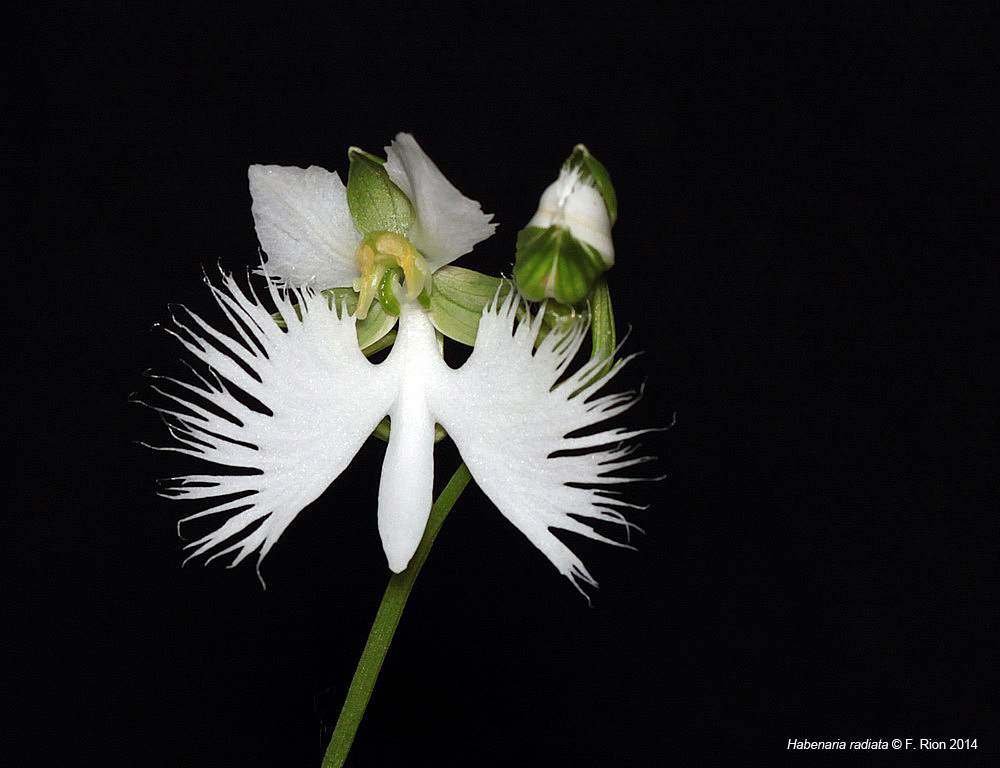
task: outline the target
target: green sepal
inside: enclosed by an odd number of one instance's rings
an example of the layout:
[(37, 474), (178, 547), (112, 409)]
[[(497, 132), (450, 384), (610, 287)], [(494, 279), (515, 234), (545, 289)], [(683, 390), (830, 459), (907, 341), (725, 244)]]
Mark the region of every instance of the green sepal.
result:
[[(431, 295), (430, 312), (435, 327), (445, 336), (468, 346), (474, 346), (483, 309), (495, 300), (502, 301), (507, 297), (512, 287), (510, 280), (488, 276), (472, 270), (449, 265), (438, 270), (434, 275), (434, 290)], [(550, 301), (535, 310), (543, 312), (539, 333), (535, 341), (536, 346), (553, 329), (565, 329), (576, 322), (587, 319), (589, 310), (586, 305), (569, 306)], [(517, 318), (522, 321), (527, 315), (527, 308), (523, 303), (517, 307)]]
[(385, 161), (358, 148), (352, 147), (347, 151), (350, 163), (347, 187), (347, 200), (352, 217), (357, 228), (363, 235), (375, 231), (388, 231), (404, 236), (410, 231), (415, 220), (415, 212), (411, 202), (405, 194), (389, 177), (384, 167)]
[(485, 275), (473, 270), (448, 265), (434, 272), (429, 312), (436, 328), (447, 337), (469, 346), (474, 344), (484, 307), (500, 292), (500, 298), (506, 297), (510, 290), (510, 281)]
[(617, 197), (608, 172), (605, 166), (592, 155), (583, 144), (577, 144), (570, 156), (563, 165), (568, 169), (581, 168), (583, 178), (589, 177), (593, 180), (605, 203), (611, 224), (615, 223), (617, 216)]
[(519, 232), (516, 243), (516, 257), (514, 277), (519, 290), (528, 300), (539, 301), (550, 297), (563, 304), (575, 304), (584, 300), (589, 296), (597, 280), (607, 268), (605, 260), (595, 248), (574, 238), (568, 229), (554, 225), (544, 229), (539, 227), (526, 227)]

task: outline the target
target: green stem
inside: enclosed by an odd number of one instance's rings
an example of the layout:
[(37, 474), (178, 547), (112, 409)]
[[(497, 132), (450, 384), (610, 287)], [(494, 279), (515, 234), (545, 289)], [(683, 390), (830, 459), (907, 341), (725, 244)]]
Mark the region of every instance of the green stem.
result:
[(343, 766), (366, 708), (386, 654), (415, 580), (446, 517), (471, 478), (468, 468), (463, 462), (458, 468), (433, 505), (423, 537), (407, 568), (391, 577), (378, 610), (322, 763), (322, 768), (339, 768)]

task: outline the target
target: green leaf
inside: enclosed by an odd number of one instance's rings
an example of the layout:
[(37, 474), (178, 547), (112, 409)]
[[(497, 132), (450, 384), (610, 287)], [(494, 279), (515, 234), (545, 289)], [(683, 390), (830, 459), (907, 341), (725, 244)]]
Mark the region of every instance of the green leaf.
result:
[(348, 152), (350, 163), (347, 187), (347, 200), (355, 224), (362, 234), (377, 231), (386, 231), (405, 236), (410, 230), (415, 220), (415, 214), (412, 204), (405, 194), (389, 177), (384, 168), (384, 161), (355, 147), (351, 147)]

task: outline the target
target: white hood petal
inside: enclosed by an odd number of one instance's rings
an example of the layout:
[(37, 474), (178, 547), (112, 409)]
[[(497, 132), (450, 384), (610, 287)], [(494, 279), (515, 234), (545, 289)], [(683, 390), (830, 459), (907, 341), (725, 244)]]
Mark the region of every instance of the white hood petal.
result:
[[(586, 385), (597, 365), (587, 365), (552, 389), (580, 346), (586, 327), (578, 326), (566, 334), (552, 333), (533, 351), (533, 343), (540, 325), (539, 318), (514, 326), (518, 300), (512, 291), (507, 300), (484, 311), (473, 352), (461, 370), (451, 371), (430, 394), (431, 412), (454, 440), (474, 479), (499, 510), (579, 588), (579, 582), (596, 584), (580, 559), (549, 530), (558, 528), (617, 545), (577, 517), (630, 525), (615, 508), (633, 506), (616, 500), (607, 485), (634, 480), (608, 474), (646, 459), (629, 457), (631, 450), (622, 443), (642, 432), (617, 428), (578, 438), (566, 435), (616, 416), (631, 406), (635, 398), (631, 393), (593, 397), (615, 374)], [(572, 455), (551, 455), (572, 450)]]
[(420, 147), (410, 133), (400, 133), (386, 149), (387, 160), (385, 168), (390, 178), (410, 199), (416, 213), (416, 221), (407, 238), (424, 254), (432, 272), (472, 250), (475, 244), (491, 236), (497, 225), (490, 222), (493, 214), (484, 214), (479, 203), (464, 196), (452, 185)]
[(265, 265), (265, 273), (287, 286), (323, 289), (350, 285), (359, 272), (353, 256), (361, 237), (355, 227), (348, 207), (345, 187), (337, 174), (316, 166), (304, 168), (270, 165), (250, 165), (248, 174), (254, 221), (259, 241), (268, 258)]
[[(338, 477), (389, 409), (399, 386), (389, 372), (369, 363), (358, 347), (354, 318), (345, 312), (340, 319), (324, 297), (307, 289), (287, 296), (270, 287), (271, 295), (288, 328), (282, 331), (254, 294), (244, 294), (228, 275), (220, 289), (213, 286), (215, 298), (233, 323), (234, 335), (226, 336), (195, 316), (190, 323), (177, 322), (176, 336), (196, 360), (208, 366), (212, 375), (193, 384), (174, 382), (182, 391), (181, 395), (160, 391), (194, 415), (166, 410), (172, 433), (181, 445), (166, 448), (232, 468), (257, 472), (237, 475), (200, 474), (172, 479), (163, 495), (211, 501), (211, 506), (185, 520), (226, 512), (236, 512), (219, 529), (188, 545), (197, 556), (233, 540), (212, 557), (236, 551), (233, 566), (258, 549), (261, 560), (294, 517)], [(271, 412), (267, 413), (230, 391), (234, 386)], [(300, 302), (301, 320), (296, 315), (293, 302)]]

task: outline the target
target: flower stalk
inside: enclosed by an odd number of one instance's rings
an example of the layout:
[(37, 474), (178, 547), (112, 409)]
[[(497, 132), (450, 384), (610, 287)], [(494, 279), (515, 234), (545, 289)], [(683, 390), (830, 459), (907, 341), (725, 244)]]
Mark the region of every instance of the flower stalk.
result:
[(349, 688), (348, 693), (324, 757), (322, 768), (340, 768), (344, 765), (402, 613), (417, 576), (444, 521), (471, 478), (469, 470), (463, 462), (458, 468), (433, 505), (424, 534), (407, 568), (401, 572), (393, 574), (389, 581)]

